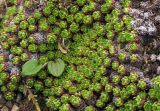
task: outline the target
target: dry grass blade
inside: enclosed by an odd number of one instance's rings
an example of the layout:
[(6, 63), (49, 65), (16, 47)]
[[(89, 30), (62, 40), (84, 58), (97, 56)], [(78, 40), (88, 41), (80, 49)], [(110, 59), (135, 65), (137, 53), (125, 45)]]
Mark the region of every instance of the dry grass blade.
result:
[[(37, 101), (36, 97), (35, 99), (36, 95), (34, 95), (30, 89), (25, 85), (24, 86), (24, 91), (25, 89), (24, 94), (25, 95), (27, 96), (29, 101), (33, 101), (31, 102), (35, 105), (36, 111), (41, 111), (39, 104)], [(27, 95), (28, 92), (28, 97)]]
[(35, 100), (36, 95), (33, 95), (32, 91), (29, 89), (28, 90), (28, 94), (29, 92), (28, 97), (29, 101), (32, 100), (32, 102), (35, 106), (37, 111), (41, 111), (40, 107), (36, 99)]
[(61, 52), (66, 54), (67, 52), (68, 51), (61, 46), (61, 45), (62, 44), (58, 42), (58, 47)]

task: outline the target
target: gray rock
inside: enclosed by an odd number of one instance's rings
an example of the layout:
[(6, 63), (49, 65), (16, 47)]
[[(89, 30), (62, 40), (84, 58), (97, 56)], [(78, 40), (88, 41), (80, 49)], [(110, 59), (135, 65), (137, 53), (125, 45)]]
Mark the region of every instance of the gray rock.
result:
[(160, 53), (157, 57), (157, 59), (160, 63)]
[[(152, 10), (148, 10), (134, 9), (131, 8), (129, 14), (136, 19), (132, 22), (132, 25), (138, 33), (138, 34), (142, 35), (146, 35), (155, 36), (157, 35), (158, 29), (156, 26), (155, 21), (157, 22), (159, 21), (160, 23), (160, 17), (158, 16), (154, 17), (155, 15)], [(145, 8), (149, 6), (149, 2), (141, 2), (141, 7), (144, 7)]]
[(9, 110), (6, 106), (2, 106), (4, 107), (0, 110), (3, 111), (9, 111)]
[(148, 86), (151, 87), (152, 86), (152, 82), (151, 82), (150, 78), (146, 78), (144, 79)]
[(141, 7), (145, 8), (149, 6), (150, 4), (149, 0), (145, 2), (141, 2), (140, 5)]
[(139, 26), (141, 27), (137, 27), (136, 29), (138, 33), (142, 35), (147, 33), (147, 28), (144, 26)]
[(136, 20), (131, 22), (131, 25), (136, 28), (137, 27), (141, 26), (142, 22), (143, 24), (143, 19), (136, 19)]
[(7, 101), (9, 102), (6, 102), (6, 106), (9, 108), (12, 108), (13, 107), (13, 103), (11, 101)]
[(138, 9), (133, 9), (131, 8), (129, 12), (129, 14), (135, 18), (140, 18), (140, 15), (143, 15), (144, 12)]
[(159, 22), (160, 24), (160, 15), (159, 15), (155, 17), (155, 21)]
[(152, 62), (155, 62), (156, 60), (156, 55), (154, 54), (152, 54), (150, 58)]
[(13, 58), (13, 54), (9, 54), (9, 60), (11, 61)]
[(115, 2), (115, 8), (120, 9), (122, 8), (122, 5), (121, 7), (120, 2)]
[(160, 66), (158, 66), (157, 70), (157, 74), (160, 74)]
[(10, 75), (15, 74), (19, 75), (20, 71), (20, 69), (16, 66), (14, 66), (11, 70), (11, 71)]
[(150, 12), (146, 12), (143, 14), (143, 18), (146, 19), (147, 19), (152, 16), (153, 16), (153, 14), (150, 10)]
[(17, 96), (16, 101), (18, 103), (20, 103), (22, 99), (22, 94), (19, 93)]
[(145, 77), (144, 78), (144, 73), (140, 71), (138, 72), (137, 73), (140, 79), (144, 79)]
[[(136, 25), (136, 24), (133, 25), (139, 34), (143, 35), (147, 34), (152, 35), (156, 35), (157, 31), (157, 29), (155, 25), (151, 20), (146, 20), (148, 21), (141, 22), (141, 25), (140, 22)], [(145, 19), (144, 18), (144, 20), (145, 20)], [(138, 22), (138, 21), (137, 20), (137, 22)]]
[(147, 24), (147, 30), (150, 36), (151, 35), (156, 35), (157, 29), (155, 25), (152, 21), (149, 20), (146, 24)]

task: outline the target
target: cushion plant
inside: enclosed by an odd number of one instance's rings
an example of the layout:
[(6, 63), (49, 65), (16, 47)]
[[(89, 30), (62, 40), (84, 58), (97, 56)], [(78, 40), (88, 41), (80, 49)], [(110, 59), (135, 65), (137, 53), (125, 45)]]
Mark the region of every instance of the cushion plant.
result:
[[(152, 111), (159, 111), (159, 94), (157, 93), (159, 86), (151, 87), (147, 82), (143, 74), (142, 68), (135, 65), (144, 62), (144, 58), (137, 52), (138, 48), (141, 44), (136, 41), (140, 39), (139, 38), (131, 27), (132, 18), (128, 14), (131, 2), (131, 0), (123, 0), (119, 1), (113, 0), (75, 0), (71, 2), (64, 1), (63, 6), (61, 0), (48, 0), (39, 4), (33, 1), (24, 0), (20, 2), (15, 2), (14, 6), (8, 8), (3, 21), (3, 29), (1, 30), (0, 41), (0, 45), (2, 48), (0, 52), (0, 89), (6, 100), (11, 101), (15, 99), (17, 92), (22, 93), (26, 86), (33, 91), (35, 95), (43, 97), (47, 107), (49, 107), (54, 110), (61, 111), (83, 110), (84, 111), (103, 111), (113, 111), (117, 110), (122, 111), (133, 111), (137, 110)], [(121, 8), (115, 8), (115, 2), (119, 2)], [(154, 79), (153, 82), (158, 84), (158, 80)]]

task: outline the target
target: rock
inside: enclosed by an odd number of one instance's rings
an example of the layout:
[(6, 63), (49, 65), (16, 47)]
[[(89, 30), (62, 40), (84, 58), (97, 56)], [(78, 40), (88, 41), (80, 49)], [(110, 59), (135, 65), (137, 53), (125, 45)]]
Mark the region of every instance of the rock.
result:
[(143, 24), (143, 19), (136, 19), (135, 21), (131, 22), (131, 24), (133, 27), (137, 27), (141, 26), (142, 22)]
[(6, 100), (4, 99), (2, 94), (0, 94), (0, 104), (5, 104), (6, 102)]
[(2, 106), (4, 105), (0, 104), (0, 108), (4, 107)]
[(149, 35), (156, 35), (157, 29), (154, 23), (153, 22), (149, 20), (146, 24), (147, 24), (146, 27), (147, 25), (147, 30)]
[(158, 66), (157, 70), (157, 74), (160, 74), (160, 66)]
[(145, 9), (151, 5), (149, 2), (149, 1), (145, 2), (141, 2), (140, 6), (144, 8), (142, 9), (137, 9), (131, 8), (129, 12), (130, 15), (136, 19), (132, 22), (132, 25), (136, 30), (139, 35), (143, 35), (146, 36), (144, 35), (156, 36), (158, 32), (158, 28), (159, 29), (156, 24), (157, 21), (159, 24), (160, 20), (160, 16), (158, 14), (155, 18), (155, 12), (152, 10), (142, 10)]
[[(147, 35), (145, 34), (152, 35), (156, 35), (157, 31), (157, 29), (154, 23), (150, 20), (142, 22), (141, 26), (138, 26), (137, 24), (137, 28), (135, 24), (135, 26), (134, 26), (137, 31), (140, 35)], [(145, 19), (144, 18), (144, 20), (145, 20)]]
[(152, 54), (150, 58), (152, 62), (155, 62), (156, 60), (156, 55), (154, 54)]
[(145, 35), (147, 32), (147, 28), (145, 26), (141, 26), (137, 28), (136, 27), (137, 32), (141, 35)]
[(9, 54), (9, 60), (12, 60), (13, 58), (13, 54)]
[(115, 2), (115, 8), (120, 9), (122, 9), (122, 5), (121, 7), (120, 2)]
[(16, 100), (17, 103), (20, 103), (22, 98), (22, 94), (18, 94)]
[(148, 12), (150, 11), (143, 13), (143, 17), (144, 19), (148, 19), (149, 17), (153, 16), (153, 12), (152, 11)]
[(157, 59), (160, 63), (160, 53), (157, 57)]
[(9, 109), (5, 106), (0, 110), (3, 111), (9, 111)]
[(150, 2), (148, 1), (144, 1), (146, 2), (141, 2), (140, 5), (141, 7), (145, 8), (149, 6), (150, 4)]
[(130, 15), (137, 19), (138, 18), (140, 18), (140, 14), (141, 16), (144, 12), (141, 10), (137, 9), (133, 9), (131, 8), (129, 12)]
[(14, 104), (11, 110), (12, 111), (19, 111), (20, 108), (18, 106)]
[(11, 75), (16, 74), (20, 74), (20, 70), (17, 66), (13, 66), (15, 67), (12, 67), (10, 74)]
[(151, 87), (152, 86), (152, 82), (151, 82), (150, 78), (146, 78), (144, 79), (147, 84), (147, 86)]
[(159, 15), (155, 17), (155, 21), (159, 22), (160, 24), (160, 15)]
[(136, 72), (138, 75), (140, 79), (144, 79), (145, 77), (144, 78), (144, 73), (139, 71), (140, 72)]
[(13, 104), (11, 101), (8, 101), (6, 104), (6, 105), (8, 108), (12, 108)]

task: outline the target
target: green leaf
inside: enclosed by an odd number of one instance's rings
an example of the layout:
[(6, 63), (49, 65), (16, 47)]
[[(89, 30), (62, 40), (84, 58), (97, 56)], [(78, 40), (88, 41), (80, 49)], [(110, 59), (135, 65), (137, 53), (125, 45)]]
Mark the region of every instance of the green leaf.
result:
[(63, 60), (59, 59), (58, 58), (55, 62), (53, 61), (48, 62), (48, 69), (51, 74), (56, 77), (57, 77), (61, 76), (64, 70), (65, 66), (65, 64)]
[(22, 66), (22, 75), (25, 76), (32, 76), (36, 74), (42, 69), (44, 65), (40, 64), (38, 64), (38, 61), (34, 59), (32, 59), (28, 61)]

